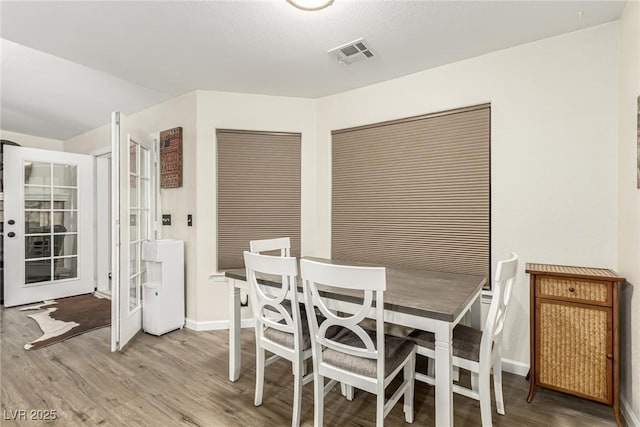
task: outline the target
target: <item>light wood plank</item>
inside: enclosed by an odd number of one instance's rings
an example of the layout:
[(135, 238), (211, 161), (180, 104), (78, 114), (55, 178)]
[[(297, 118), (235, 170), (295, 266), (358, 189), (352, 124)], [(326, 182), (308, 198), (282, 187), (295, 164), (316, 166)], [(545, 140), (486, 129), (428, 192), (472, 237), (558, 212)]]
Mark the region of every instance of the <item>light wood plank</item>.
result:
[[(185, 329), (159, 337), (143, 334), (136, 338), (123, 353), (109, 353), (110, 330), (106, 327), (39, 350), (25, 351), (22, 346), (41, 334), (37, 325), (22, 312), (12, 309), (1, 309), (0, 342), (0, 425), (5, 426), (26, 426), (41, 425), (31, 421), (15, 422), (3, 419), (16, 409), (35, 410), (57, 410), (58, 420), (51, 424), (63, 426), (87, 425), (114, 426), (275, 426), (289, 425), (293, 395), (293, 380), (290, 365), (283, 361), (270, 366), (265, 373), (264, 403), (260, 408), (253, 405), (255, 370), (253, 329), (243, 329), (241, 346), (244, 368), (238, 381), (233, 383), (228, 380), (228, 331), (196, 332)], [(493, 415), (495, 426), (616, 426), (610, 407), (540, 388), (533, 403), (527, 404), (528, 381), (521, 377), (505, 373), (503, 377), (506, 416)], [(336, 389), (327, 396), (325, 408), (325, 426), (375, 426), (375, 396), (357, 391), (353, 402), (346, 401)], [(418, 381), (415, 391), (415, 426), (434, 425), (434, 389)], [(480, 410), (476, 401), (455, 395), (454, 400), (454, 420), (456, 426), (469, 427), (480, 425)], [(303, 387), (301, 426), (313, 426), (313, 384)], [(384, 422), (389, 426), (405, 426), (402, 405), (396, 405)], [(419, 359), (418, 366), (424, 370), (424, 361)], [(462, 381), (469, 382), (468, 375), (462, 375)], [(393, 385), (387, 393), (394, 393)]]

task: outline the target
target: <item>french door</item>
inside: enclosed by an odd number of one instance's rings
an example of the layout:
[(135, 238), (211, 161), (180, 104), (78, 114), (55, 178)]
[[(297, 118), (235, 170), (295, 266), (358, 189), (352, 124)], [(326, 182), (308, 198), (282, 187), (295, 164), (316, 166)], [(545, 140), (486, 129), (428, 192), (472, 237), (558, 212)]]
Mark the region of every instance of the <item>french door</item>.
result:
[(94, 288), (93, 199), (93, 156), (12, 146), (5, 146), (4, 151), (4, 306), (8, 307), (93, 292)]
[(142, 327), (142, 308), (141, 289), (147, 274), (145, 264), (141, 258), (143, 241), (152, 238), (153, 223), (154, 179), (153, 144), (149, 137), (141, 133), (132, 131), (127, 124), (127, 118), (116, 112), (112, 116), (112, 243), (112, 351), (122, 350), (131, 339)]

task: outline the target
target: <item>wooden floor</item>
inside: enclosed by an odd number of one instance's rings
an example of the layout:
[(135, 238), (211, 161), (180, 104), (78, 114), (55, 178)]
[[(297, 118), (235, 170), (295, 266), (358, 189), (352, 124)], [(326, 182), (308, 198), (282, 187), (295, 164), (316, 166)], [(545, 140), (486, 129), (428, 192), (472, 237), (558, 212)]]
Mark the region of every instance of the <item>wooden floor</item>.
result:
[[(290, 365), (283, 361), (266, 368), (264, 402), (260, 408), (253, 405), (255, 369), (253, 330), (243, 329), (242, 355), (244, 366), (240, 379), (234, 383), (228, 380), (228, 337), (226, 331), (196, 332), (185, 329), (159, 337), (142, 334), (122, 353), (112, 354), (109, 350), (110, 328), (91, 332), (39, 350), (25, 351), (22, 346), (40, 335), (38, 326), (22, 312), (13, 309), (1, 309), (0, 344), (1, 426), (44, 425), (43, 421), (9, 421), (20, 410), (25, 410), (27, 418), (41, 413), (30, 411), (55, 411), (58, 420), (48, 423), (63, 426), (85, 425), (116, 426), (290, 426), (292, 394), (292, 379)], [(526, 402), (528, 383), (521, 377), (505, 373), (504, 382), (506, 416), (493, 415), (495, 426), (616, 426), (610, 407), (545, 390), (538, 390), (532, 404)], [(353, 402), (347, 401), (336, 390), (327, 396), (325, 418), (326, 426), (375, 426), (375, 399), (366, 393), (358, 391)], [(424, 384), (416, 383), (415, 410), (415, 426), (434, 426), (434, 389)], [(455, 395), (455, 426), (480, 426), (480, 415), (478, 402)], [(301, 425), (313, 426), (313, 389), (310, 383), (303, 390)], [(385, 420), (388, 426), (405, 426), (401, 403), (395, 407)]]

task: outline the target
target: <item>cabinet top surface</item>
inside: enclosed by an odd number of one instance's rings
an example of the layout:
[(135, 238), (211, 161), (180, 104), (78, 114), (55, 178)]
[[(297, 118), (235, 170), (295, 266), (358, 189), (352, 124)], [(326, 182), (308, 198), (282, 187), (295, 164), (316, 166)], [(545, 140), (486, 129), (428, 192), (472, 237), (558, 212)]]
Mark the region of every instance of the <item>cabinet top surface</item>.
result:
[(620, 276), (612, 270), (608, 269), (587, 267), (569, 266), (547, 264), (531, 263), (526, 263), (526, 273), (541, 274), (550, 274), (568, 277), (573, 277), (597, 279), (607, 279), (613, 281), (625, 281), (626, 279)]

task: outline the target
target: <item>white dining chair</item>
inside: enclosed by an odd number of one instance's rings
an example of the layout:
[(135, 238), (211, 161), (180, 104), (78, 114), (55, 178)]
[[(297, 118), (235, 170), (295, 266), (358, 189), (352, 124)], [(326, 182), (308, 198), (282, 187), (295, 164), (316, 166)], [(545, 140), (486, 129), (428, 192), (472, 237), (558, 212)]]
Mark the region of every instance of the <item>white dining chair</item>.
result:
[[(250, 240), (250, 252), (255, 253), (270, 255), (274, 255), (279, 251), (280, 257), (289, 257), (291, 245), (289, 237), (283, 237), (277, 238), (255, 240)], [(290, 299), (287, 298), (283, 301), (283, 305), (291, 315), (292, 314), (291, 310)], [(273, 291), (269, 286), (262, 289), (268, 295), (272, 296)], [(301, 301), (298, 306), (304, 311), (304, 305)], [(301, 317), (305, 317), (305, 314), (301, 312)], [(279, 357), (275, 356), (272, 361), (274, 361)], [(286, 281), (286, 276), (281, 279)]]
[(253, 253), (260, 253), (276, 251), (280, 251), (280, 256), (286, 257), (290, 257), (290, 250), (291, 246), (289, 237), (284, 237), (280, 238), (276, 238), (257, 240), (250, 240), (250, 251)]
[[(264, 374), (265, 367), (280, 358), (288, 359), (292, 364), (294, 377), (294, 392), (292, 426), (298, 426), (300, 421), (302, 386), (313, 380), (312, 374), (304, 375), (303, 362), (312, 357), (311, 342), (306, 316), (301, 317), (296, 288), (297, 264), (296, 258), (264, 255), (244, 251), (244, 257), (247, 281), (249, 286), (250, 303), (255, 319), (256, 349), (256, 371), (255, 406), (261, 406), (263, 398)], [(261, 284), (258, 278), (262, 275), (281, 276), (273, 282), (282, 282), (279, 288)], [(265, 351), (271, 352), (275, 355), (265, 361)]]
[[(457, 325), (453, 332), (453, 352), (452, 361), (453, 365), (471, 372), (471, 389), (453, 383), (453, 391), (457, 393), (480, 401), (482, 427), (492, 427), (490, 380), (490, 373), (493, 368), (494, 388), (497, 412), (501, 415), (505, 414), (502, 388), (501, 341), (506, 313), (511, 296), (517, 270), (518, 260), (517, 254), (513, 253), (509, 259), (498, 262), (493, 289), (493, 296), (483, 331), (462, 325)], [(409, 336), (417, 345), (417, 353), (435, 360), (435, 340), (434, 333), (416, 330)], [(435, 378), (428, 374), (416, 373), (416, 380), (435, 385)]]
[[(383, 426), (385, 417), (402, 396), (404, 399), (405, 421), (413, 423), (413, 406), (415, 363), (415, 344), (409, 340), (384, 334), (383, 312), (386, 283), (386, 268), (337, 265), (302, 259), (300, 265), (306, 310), (311, 331), (313, 358), (314, 392), (314, 423), (316, 427), (323, 425), (323, 415), (324, 397), (330, 385), (337, 381), (377, 395), (376, 426)], [(347, 315), (331, 309), (320, 298), (320, 292), (340, 288), (362, 292), (363, 300), (355, 315)], [(402, 369), (403, 382), (385, 403), (385, 389)], [(376, 331), (367, 331), (358, 324), (371, 312), (375, 313)], [(311, 315), (317, 306), (323, 317)], [(331, 380), (325, 387), (324, 381), (325, 377)]]

